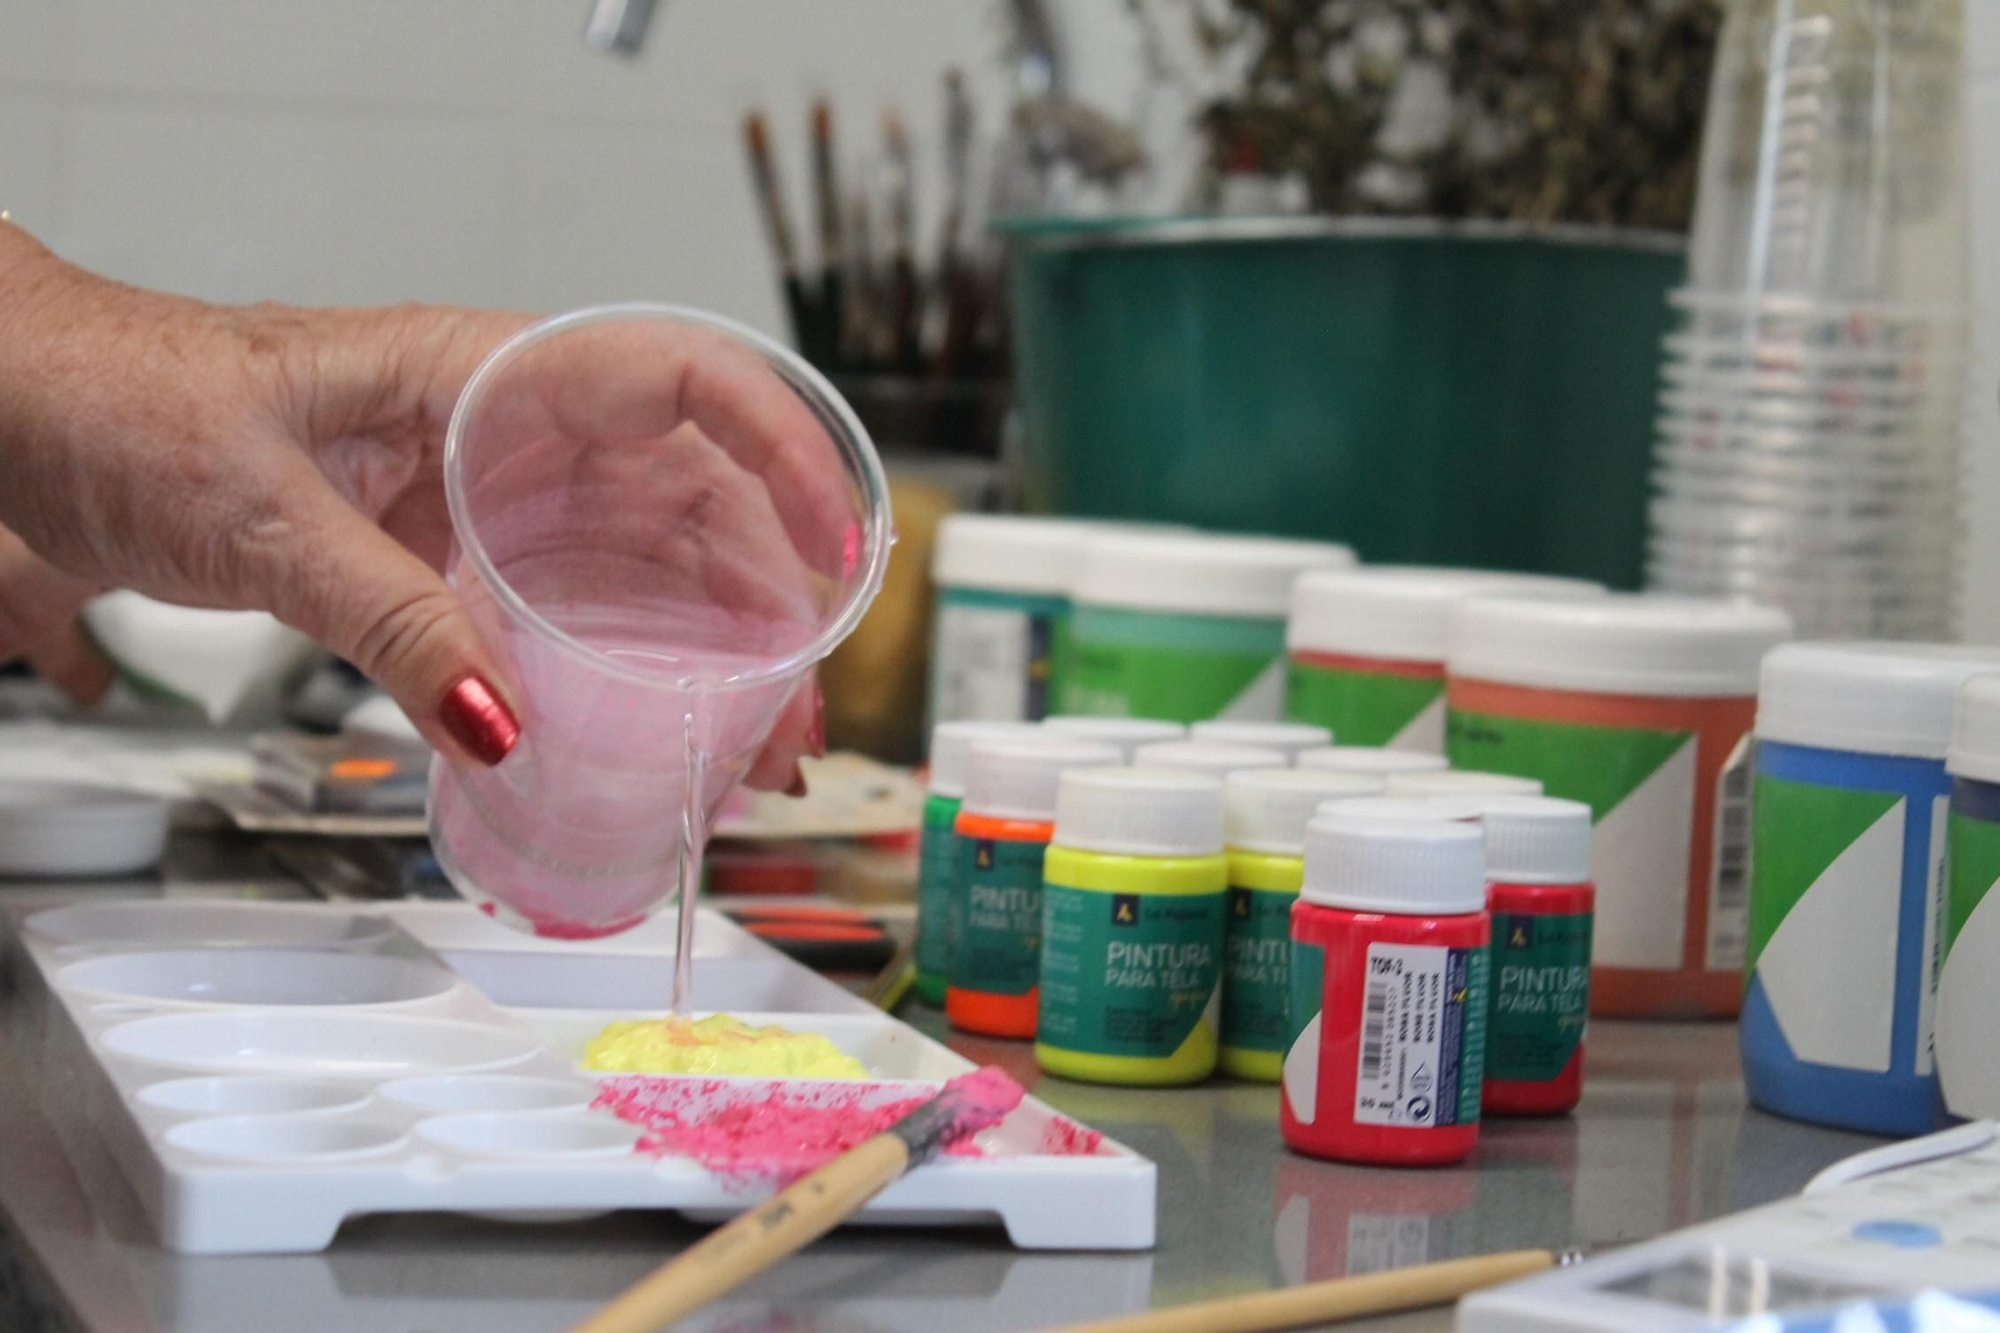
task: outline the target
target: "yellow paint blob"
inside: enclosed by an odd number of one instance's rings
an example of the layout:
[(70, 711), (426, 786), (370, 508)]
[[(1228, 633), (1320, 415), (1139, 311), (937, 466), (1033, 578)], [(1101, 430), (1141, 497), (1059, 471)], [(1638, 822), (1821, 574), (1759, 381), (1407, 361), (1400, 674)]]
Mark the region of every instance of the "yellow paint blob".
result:
[(801, 1033), (777, 1026), (753, 1026), (724, 1013), (696, 1020), (676, 1016), (609, 1023), (585, 1048), (583, 1066), (592, 1071), (778, 1078), (866, 1079), (866, 1067), (819, 1034)]

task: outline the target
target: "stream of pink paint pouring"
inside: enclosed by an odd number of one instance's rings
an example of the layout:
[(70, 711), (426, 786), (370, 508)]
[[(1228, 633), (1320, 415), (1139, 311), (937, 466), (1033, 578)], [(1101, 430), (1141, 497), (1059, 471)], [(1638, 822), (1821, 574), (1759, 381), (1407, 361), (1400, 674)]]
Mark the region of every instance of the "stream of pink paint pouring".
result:
[[(647, 1130), (637, 1146), (642, 1153), (688, 1156), (720, 1176), (794, 1179), (868, 1140), (931, 1099), (931, 1094), (896, 1098), (881, 1084), (780, 1084), (752, 1091), (731, 1081), (639, 1076), (604, 1079), (595, 1105)], [(1002, 1120), (1023, 1098), (1021, 1087), (1002, 1072), (985, 1068), (946, 1085), (956, 1104), (944, 1151), (955, 1156), (984, 1156), (972, 1136)], [(1066, 1155), (1093, 1153), (1102, 1137), (1086, 1133), (1040, 1149), (1045, 1153), (1054, 1145)]]

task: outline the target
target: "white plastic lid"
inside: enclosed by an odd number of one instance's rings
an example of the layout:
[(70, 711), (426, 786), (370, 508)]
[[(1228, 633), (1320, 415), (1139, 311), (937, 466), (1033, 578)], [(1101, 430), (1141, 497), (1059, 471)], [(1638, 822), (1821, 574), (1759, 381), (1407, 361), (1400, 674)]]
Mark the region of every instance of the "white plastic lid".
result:
[(1329, 566), (1348, 567), (1356, 563), (1352, 550), (1342, 545), (1272, 538), (1191, 533), (1182, 535), (1142, 534), (1097, 534), (1085, 544), (1072, 596), (1080, 604), (1247, 618), (1282, 619), (1286, 613), (1292, 582), (1305, 570)]
[(997, 818), (1047, 822), (1055, 817), (1059, 779), (1068, 769), (1117, 765), (1121, 756), (1115, 748), (1100, 743), (1051, 737), (974, 740), (968, 761), (962, 809), (970, 813)]
[(1320, 807), (1329, 801), (1380, 795), (1381, 781), (1371, 775), (1324, 770), (1275, 769), (1234, 772), (1223, 780), (1226, 845), (1242, 851), (1281, 856), (1302, 856), (1306, 828)]
[(1447, 797), (1410, 797), (1376, 796), (1344, 797), (1327, 801), (1320, 806), (1318, 814), (1345, 813), (1374, 819), (1477, 820), (1483, 805), (1482, 798), (1467, 795)]
[(1184, 739), (1188, 730), (1180, 723), (1151, 719), (1059, 715), (1046, 718), (1042, 724), (1047, 730), (1116, 746), (1129, 762), (1138, 747), (1149, 744)]
[(1782, 611), (1753, 602), (1646, 594), (1611, 594), (1594, 598), (1555, 599), (1501, 596), (1467, 598), (1457, 607), (1447, 672), (1454, 676), (1533, 687), (1603, 693), (1687, 697), (1754, 696), (1763, 655), (1792, 635), (1791, 621)]
[(1223, 850), (1223, 801), (1221, 784), (1210, 776), (1177, 770), (1141, 768), (1084, 768), (1068, 770), (1061, 775), (1055, 820), (1054, 843), (1078, 850), (1137, 856), (1210, 856)]
[(1279, 751), (1254, 747), (1223, 745), (1200, 741), (1188, 740), (1162, 742), (1139, 746), (1131, 761), (1138, 766), (1175, 769), (1203, 773), (1219, 780), (1234, 772), (1255, 769), (1282, 768), (1287, 767), (1287, 756)]
[(1547, 575), (1414, 566), (1380, 566), (1341, 570), (1315, 570), (1298, 577), (1292, 592), (1287, 637), (1288, 648), (1384, 659), (1442, 664), (1449, 650), (1453, 610), (1466, 596), (1503, 593), (1536, 596), (1602, 596), (1606, 590), (1596, 583)]
[(930, 793), (948, 797), (963, 797), (967, 764), (972, 745), (977, 740), (1026, 739), (1040, 735), (1038, 724), (1024, 722), (963, 720), (940, 723), (933, 728), (926, 788)]
[(1953, 713), (1960, 685), (1973, 675), (2000, 670), (2000, 648), (1937, 644), (1817, 642), (1786, 644), (1771, 651), (1763, 660), (1755, 732), (1758, 738), (1783, 743), (1893, 756), (1942, 759), (1952, 742)]
[(1307, 902), (1352, 911), (1410, 915), (1456, 915), (1483, 911), (1487, 894), (1483, 831), (1478, 823), (1429, 818), (1380, 817), (1364, 808), (1372, 802), (1352, 802), (1320, 814), (1307, 825), (1302, 896)]
[(1386, 778), (1392, 774), (1443, 770), (1448, 766), (1443, 756), (1423, 752), (1360, 746), (1330, 746), (1300, 752), (1295, 759), (1300, 769), (1323, 769), (1372, 774)]
[(1083, 545), (1097, 530), (1083, 520), (969, 513), (947, 515), (939, 524), (935, 534), (931, 572), (936, 585), (1059, 596), (1068, 595)]
[(1424, 797), (1481, 794), (1506, 794), (1524, 796), (1540, 796), (1545, 788), (1539, 780), (1521, 776), (1465, 770), (1446, 770), (1393, 773), (1385, 779), (1386, 794), (1393, 797)]
[(1986, 782), (2000, 782), (2000, 674), (1984, 674), (1968, 678), (1959, 690), (1951, 742), (1947, 758), (1947, 767), (1950, 774)]
[(1195, 741), (1275, 750), (1284, 754), (1288, 761), (1304, 750), (1331, 746), (1333, 739), (1331, 731), (1325, 727), (1306, 723), (1213, 720), (1192, 724), (1191, 735)]
[(1590, 807), (1580, 802), (1541, 796), (1495, 795), (1483, 800), (1479, 818), (1486, 834), (1486, 866), (1490, 881), (1520, 884), (1575, 884), (1590, 881), (1592, 817)]

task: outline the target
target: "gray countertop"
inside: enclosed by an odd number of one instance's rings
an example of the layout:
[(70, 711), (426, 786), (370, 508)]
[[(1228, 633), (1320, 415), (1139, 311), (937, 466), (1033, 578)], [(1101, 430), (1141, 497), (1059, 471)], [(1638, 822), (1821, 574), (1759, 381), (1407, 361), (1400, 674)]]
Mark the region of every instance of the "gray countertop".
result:
[[(940, 1015), (912, 1003), (903, 1016), (973, 1059), (1003, 1066), (1054, 1106), (1116, 1137), (1159, 1163), (1159, 1245), (1151, 1254), (1050, 1254), (1013, 1251), (998, 1232), (848, 1228), (779, 1267), (683, 1327), (738, 1333), (950, 1329), (954, 1333), (1000, 1333), (1438, 1259), (1524, 1247), (1615, 1243), (1644, 1237), (1796, 1191), (1815, 1170), (1876, 1140), (1789, 1123), (1745, 1108), (1732, 1026), (1604, 1023), (1592, 1027), (1585, 1101), (1571, 1118), (1488, 1123), (1472, 1163), (1444, 1170), (1357, 1169), (1291, 1155), (1279, 1141), (1275, 1088), (1224, 1082), (1160, 1091), (1103, 1088), (1038, 1077), (1027, 1046), (950, 1034)], [(24, 1079), (18, 1051), (0, 1040), (0, 1325), (14, 1333), (263, 1333), (274, 1328), (370, 1333), (545, 1333), (566, 1328), (703, 1232), (673, 1215), (628, 1213), (563, 1225), (525, 1225), (442, 1214), (357, 1219), (325, 1254), (181, 1259), (157, 1249), (131, 1191), (78, 1115), (48, 1112)], [(204, 893), (297, 895), (264, 866), (232, 877), (211, 861)], [(1442, 1309), (1367, 1326), (1403, 1330), (1449, 1328)], [(20, 906), (35, 890), (0, 889), (0, 906)]]

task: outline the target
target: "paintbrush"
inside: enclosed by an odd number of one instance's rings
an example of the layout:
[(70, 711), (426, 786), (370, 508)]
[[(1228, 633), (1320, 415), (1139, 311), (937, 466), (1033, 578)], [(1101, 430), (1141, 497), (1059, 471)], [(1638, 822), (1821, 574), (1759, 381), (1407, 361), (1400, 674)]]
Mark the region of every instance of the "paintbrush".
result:
[(744, 131), (751, 172), (772, 252), (777, 262), (795, 341), (807, 358), (816, 359), (824, 353), (821, 323), (798, 271), (792, 231), (770, 152), (766, 121), (761, 112), (752, 111), (745, 116)]
[(938, 1094), (878, 1134), (811, 1172), (764, 1203), (729, 1222), (626, 1291), (597, 1314), (575, 1326), (571, 1333), (650, 1333), (721, 1296), (837, 1226), (902, 1175), (947, 1148), (1000, 1121), (1022, 1101), (1023, 1089), (998, 1069), (984, 1068), (951, 1080)]
[(975, 278), (963, 252), (963, 234), (969, 201), (974, 112), (961, 72), (953, 68), (945, 73), (944, 171), (946, 187), (946, 208), (941, 232), (937, 287), (942, 307), (936, 351), (929, 370), (933, 379), (949, 379), (963, 363), (970, 338), (976, 303)]
[[(841, 205), (835, 164), (831, 104), (822, 97), (814, 102), (811, 112), (815, 202), (819, 233), (821, 273), (821, 293), (820, 312), (828, 330), (839, 330), (844, 326), (843, 273), (845, 262), (841, 216)], [(838, 349), (837, 345), (828, 347), (828, 357), (837, 358)], [(824, 364), (826, 370), (836, 369), (836, 365)], [(837, 339), (829, 337), (829, 344), (835, 344)]]
[(890, 245), (889, 308), (891, 365), (898, 371), (915, 371), (920, 363), (918, 286), (914, 258), (914, 222), (913, 173), (909, 140), (900, 115), (891, 109), (883, 114), (883, 133), (885, 149), (884, 195), (888, 214)]
[(1253, 1333), (1328, 1324), (1366, 1316), (1418, 1309), (1448, 1303), (1466, 1294), (1580, 1260), (1581, 1254), (1532, 1249), (1454, 1260), (1197, 1303), (1125, 1317), (1064, 1326), (1050, 1333)]

